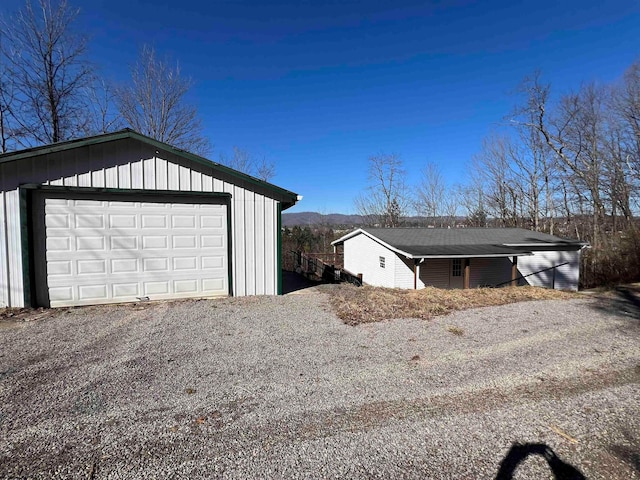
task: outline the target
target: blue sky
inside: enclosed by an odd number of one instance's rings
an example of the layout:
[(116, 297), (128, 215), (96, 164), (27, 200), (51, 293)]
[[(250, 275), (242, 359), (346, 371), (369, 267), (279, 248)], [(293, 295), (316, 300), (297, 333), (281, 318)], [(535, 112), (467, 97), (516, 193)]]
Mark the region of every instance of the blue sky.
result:
[[(353, 199), (367, 187), (367, 157), (380, 152), (400, 154), (411, 181), (416, 181), (426, 161), (437, 162), (449, 183), (464, 183), (466, 166), (480, 147), (482, 139), (504, 119), (516, 101), (512, 93), (523, 78), (538, 68), (557, 94), (577, 89), (582, 81), (611, 82), (618, 78), (640, 54), (640, 1), (445, 1), (433, 2), (321, 1), (178, 1), (68, 0), (82, 10), (77, 27), (91, 35), (90, 56), (109, 80), (123, 81), (143, 42), (180, 61), (183, 72), (196, 82), (189, 99), (197, 105), (207, 134), (214, 146), (212, 160), (235, 145), (276, 162), (277, 173), (272, 182), (305, 196), (291, 211), (354, 212)], [(0, 10), (6, 14), (23, 3), (15, 0), (5, 0)]]

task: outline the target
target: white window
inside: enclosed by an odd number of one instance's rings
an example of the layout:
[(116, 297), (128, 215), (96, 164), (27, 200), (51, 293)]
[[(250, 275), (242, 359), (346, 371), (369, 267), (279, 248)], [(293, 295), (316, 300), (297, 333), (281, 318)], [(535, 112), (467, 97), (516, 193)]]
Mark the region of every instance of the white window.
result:
[(379, 260), (380, 266), (381, 268), (385, 268), (385, 257), (381, 256), (380, 255)]
[(462, 270), (462, 263), (461, 259), (453, 259), (452, 268), (452, 276), (457, 277), (461, 276)]

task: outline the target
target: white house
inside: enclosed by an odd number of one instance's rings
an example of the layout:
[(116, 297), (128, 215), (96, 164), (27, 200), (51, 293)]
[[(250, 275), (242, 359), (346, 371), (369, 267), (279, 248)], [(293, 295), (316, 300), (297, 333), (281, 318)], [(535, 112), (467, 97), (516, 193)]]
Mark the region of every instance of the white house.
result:
[(0, 155), (0, 306), (20, 307), (29, 305), (62, 306), (225, 295), (281, 294), (281, 258), (280, 237), (281, 211), (295, 204), (299, 197), (292, 192), (128, 130), (49, 145)]
[(480, 286), (498, 286), (510, 284), (528, 284), (566, 290), (578, 290), (580, 254), (587, 243), (518, 228), (471, 228), (449, 229), (417, 228), (360, 228), (333, 242), (334, 248), (342, 246), (344, 255), (344, 269), (354, 274), (361, 274), (364, 284), (394, 288), (419, 289), (429, 286), (441, 288), (474, 288)]

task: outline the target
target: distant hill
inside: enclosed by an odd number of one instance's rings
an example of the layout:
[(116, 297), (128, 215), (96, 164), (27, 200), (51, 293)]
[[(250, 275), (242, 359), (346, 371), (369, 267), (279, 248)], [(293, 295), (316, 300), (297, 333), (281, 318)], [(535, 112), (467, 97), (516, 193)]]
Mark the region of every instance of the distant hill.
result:
[[(341, 214), (322, 214), (315, 212), (309, 212), (287, 213), (282, 213), (282, 223), (284, 227), (303, 226), (325, 226), (349, 228), (359, 227), (365, 224), (363, 216), (355, 214), (351, 215)], [(440, 224), (439, 218), (413, 216), (409, 217), (403, 217), (403, 226), (412, 227), (428, 225), (436, 225)], [(456, 217), (456, 222), (464, 224), (464, 217)]]
[(282, 224), (287, 227), (298, 226), (338, 225), (355, 226), (363, 224), (363, 217), (359, 215), (333, 214), (322, 214), (315, 212), (306, 212), (288, 213), (284, 212), (282, 215)]

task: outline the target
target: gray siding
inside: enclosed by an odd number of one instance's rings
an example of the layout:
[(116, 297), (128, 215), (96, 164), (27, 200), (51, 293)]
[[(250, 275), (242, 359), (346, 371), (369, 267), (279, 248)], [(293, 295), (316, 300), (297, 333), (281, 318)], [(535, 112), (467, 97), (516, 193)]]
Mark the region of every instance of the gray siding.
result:
[(474, 258), (470, 259), (470, 267), (469, 284), (470, 288), (475, 288), (479, 287), (492, 286), (511, 280), (511, 271), (512, 265), (510, 256), (502, 258)]
[(420, 266), (420, 272), (419, 279), (420, 281), (419, 288), (423, 288), (429, 286), (446, 289), (449, 288), (449, 281), (450, 259), (426, 259)]
[(237, 296), (267, 294), (277, 294), (278, 275), (277, 266), (277, 227), (278, 201), (252, 189), (252, 185), (248, 185), (217, 170), (213, 163), (211, 167), (196, 164), (176, 155), (163, 151), (133, 139), (125, 139), (65, 151), (18, 161), (0, 163), (0, 306), (23, 307), (24, 299), (20, 229), (19, 185), (32, 184), (123, 189), (139, 189), (207, 192), (225, 192), (231, 194), (232, 251), (233, 293)]

